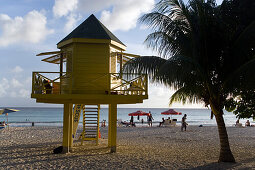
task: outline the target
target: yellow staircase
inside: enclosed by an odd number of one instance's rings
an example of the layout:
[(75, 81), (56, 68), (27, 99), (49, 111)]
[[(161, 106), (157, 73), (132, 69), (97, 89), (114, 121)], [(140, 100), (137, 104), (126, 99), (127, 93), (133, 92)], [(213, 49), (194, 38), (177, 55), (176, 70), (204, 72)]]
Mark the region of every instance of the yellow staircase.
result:
[(100, 105), (84, 105), (83, 110), (83, 130), (81, 136), (81, 143), (82, 145), (84, 141), (96, 141), (96, 144), (98, 144), (99, 134), (99, 121)]

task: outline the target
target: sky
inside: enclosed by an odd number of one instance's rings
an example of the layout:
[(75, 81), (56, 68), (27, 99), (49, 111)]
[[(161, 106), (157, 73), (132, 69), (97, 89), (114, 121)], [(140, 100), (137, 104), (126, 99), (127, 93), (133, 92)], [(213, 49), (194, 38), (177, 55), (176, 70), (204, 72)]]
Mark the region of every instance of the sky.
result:
[[(35, 56), (41, 52), (58, 50), (56, 44), (66, 36), (89, 16), (93, 14), (111, 31), (127, 46), (127, 52), (142, 55), (157, 55), (157, 53), (147, 48), (143, 42), (147, 35), (152, 31), (139, 24), (137, 21), (140, 16), (151, 11), (157, 0), (65, 0), (0, 0), (0, 93), (0, 107), (60, 107), (60, 105), (44, 104), (36, 103), (35, 99), (31, 99), (32, 71), (49, 71), (47, 72), (59, 71), (59, 66), (40, 61), (44, 58)], [(149, 84), (149, 99), (145, 100), (143, 104), (127, 105), (121, 105), (121, 107), (141, 107), (148, 108), (157, 107), (155, 108), (169, 107), (169, 98), (175, 92), (161, 85)], [(183, 105), (180, 103), (174, 103), (171, 107), (189, 107), (202, 108), (203, 104), (189, 104)]]

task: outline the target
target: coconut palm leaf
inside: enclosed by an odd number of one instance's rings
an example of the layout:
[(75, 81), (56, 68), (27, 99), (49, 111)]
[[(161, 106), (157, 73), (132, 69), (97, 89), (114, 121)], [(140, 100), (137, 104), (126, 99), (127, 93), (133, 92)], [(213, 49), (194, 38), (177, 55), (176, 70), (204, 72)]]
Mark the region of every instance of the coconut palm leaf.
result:
[(153, 79), (153, 78), (157, 73), (160, 67), (167, 61), (166, 59), (154, 56), (142, 56), (144, 57), (135, 58), (127, 62), (123, 67), (123, 72), (132, 73), (148, 74), (149, 76), (149, 78)]
[(175, 92), (171, 97), (169, 103), (169, 105), (173, 104), (175, 102), (182, 102), (183, 104), (192, 103), (199, 103), (203, 101), (203, 99), (202, 94), (198, 94), (201, 93), (201, 87), (197, 86), (196, 88), (188, 86), (183, 86), (185, 87), (180, 88), (176, 91)]

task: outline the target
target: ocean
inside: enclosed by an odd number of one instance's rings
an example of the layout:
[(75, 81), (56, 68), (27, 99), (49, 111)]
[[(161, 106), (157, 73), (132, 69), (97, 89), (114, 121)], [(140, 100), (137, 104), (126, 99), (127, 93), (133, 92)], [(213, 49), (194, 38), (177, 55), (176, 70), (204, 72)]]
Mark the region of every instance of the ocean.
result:
[[(9, 112), (8, 116), (0, 115), (0, 121), (7, 121), (8, 117), (8, 122), (10, 126), (31, 126), (31, 123), (34, 122), (36, 126), (63, 126), (63, 108), (49, 108), (27, 107), (23, 107), (21, 108), (14, 108), (21, 111), (10, 113)], [(153, 118), (154, 126), (158, 124), (163, 118), (172, 117), (173, 119), (177, 119), (177, 125), (181, 120), (184, 114), (187, 114), (187, 123), (190, 125), (216, 126), (215, 118), (211, 120), (210, 118), (211, 112), (209, 109), (200, 109), (174, 108), (177, 112), (182, 112), (182, 115), (175, 115), (171, 116), (161, 115), (161, 112), (168, 110), (168, 108), (118, 108), (117, 118), (123, 121), (129, 121), (131, 117), (127, 114), (140, 110), (147, 112), (151, 111)], [(224, 118), (226, 126), (233, 126), (237, 119), (235, 115), (231, 112), (224, 111)], [(105, 119), (108, 123), (108, 108), (100, 108), (100, 122)], [(134, 117), (134, 121), (139, 125), (142, 119), (147, 122), (147, 117), (143, 116), (140, 116), (140, 120), (137, 120), (137, 117)], [(239, 123), (245, 123), (247, 119), (241, 119)], [(81, 117), (79, 125), (82, 125), (82, 117)], [(255, 122), (251, 119), (249, 119), (253, 125)]]

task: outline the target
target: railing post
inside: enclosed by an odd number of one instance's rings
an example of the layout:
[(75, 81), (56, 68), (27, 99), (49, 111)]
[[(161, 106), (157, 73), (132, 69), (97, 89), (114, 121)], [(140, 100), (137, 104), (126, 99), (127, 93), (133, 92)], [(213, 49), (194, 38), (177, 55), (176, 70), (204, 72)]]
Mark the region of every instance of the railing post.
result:
[(35, 78), (35, 72), (33, 72), (32, 75), (32, 94), (34, 94), (34, 90)]
[(122, 68), (123, 63), (122, 59), (123, 60), (122, 52), (120, 55), (120, 79), (122, 79), (122, 75), (123, 71), (122, 72), (123, 66)]
[(72, 94), (72, 74), (68, 73), (69, 75), (68, 74), (69, 80), (69, 94)]
[(108, 95), (111, 94), (111, 83), (112, 85), (111, 78), (111, 74), (113, 73), (109, 73), (108, 76), (108, 80), (109, 84), (108, 89)]

